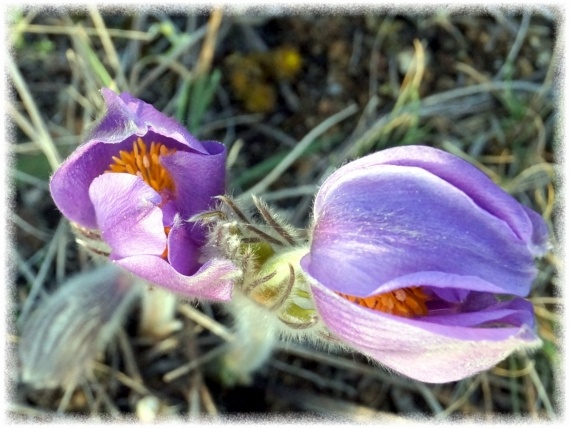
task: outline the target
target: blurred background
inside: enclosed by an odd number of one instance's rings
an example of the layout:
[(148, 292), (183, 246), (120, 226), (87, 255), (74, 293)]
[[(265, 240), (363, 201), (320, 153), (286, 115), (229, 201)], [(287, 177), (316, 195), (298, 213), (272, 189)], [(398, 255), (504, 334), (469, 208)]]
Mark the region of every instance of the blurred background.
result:
[(554, 250), (538, 262), (539, 272), (531, 293), (542, 347), (530, 355), (513, 355), (489, 371), (459, 382), (432, 385), (411, 381), (373, 365), (359, 354), (333, 354), (304, 344), (282, 343), (249, 385), (229, 386), (222, 384), (210, 365), (230, 333), (231, 322), (216, 305), (179, 302), (175, 317), (183, 328), (153, 341), (137, 333), (138, 306), (132, 306), (118, 334), (89, 362), (91, 374), (74, 383), (39, 388), (22, 382), (18, 358), (12, 362), (10, 416), (16, 420), (46, 421), (76, 415), (115, 420), (132, 417), (145, 422), (163, 418), (225, 418), (241, 414), (271, 417), (292, 413), (315, 420), (368, 421), (400, 421), (419, 416), (441, 419), (463, 417), (551, 420), (560, 414), (560, 320), (561, 298), (558, 291), (559, 238), (557, 185), (561, 166), (556, 164), (556, 94), (560, 88), (556, 36), (562, 18), (555, 9), (539, 8), (514, 11), (494, 7), (471, 12), (440, 9), (409, 14), (404, 10), (368, 10), (359, 12), (291, 10), (274, 7), (248, 14), (228, 9), (105, 10), (93, 6), (82, 9), (12, 8), (8, 10), (8, 118), (13, 126), (13, 211), (10, 216), (15, 244), (10, 255), (15, 283), (10, 304), (8, 346), (16, 354), (21, 328), (30, 314), (73, 275), (91, 270), (93, 262), (75, 242), (68, 224), (55, 207), (48, 190), (49, 175), (82, 141), (82, 133), (105, 111), (99, 88), (127, 91), (183, 123), (198, 139), (223, 141), (229, 152), (228, 187), (234, 196), (252, 192), (261, 196), (297, 227), (306, 227), (315, 190), (330, 172), (347, 161), (384, 148), (410, 144), (422, 144), (440, 148), (472, 162), (520, 202), (542, 214), (550, 229)]

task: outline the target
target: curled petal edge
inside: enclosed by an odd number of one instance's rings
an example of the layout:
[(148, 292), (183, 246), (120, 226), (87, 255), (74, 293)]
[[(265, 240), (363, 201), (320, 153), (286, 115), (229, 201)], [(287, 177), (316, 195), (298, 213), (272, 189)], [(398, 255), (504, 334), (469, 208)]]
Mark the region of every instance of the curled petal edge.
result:
[(317, 309), (324, 323), (332, 333), (352, 348), (366, 355), (383, 366), (416, 380), (432, 383), (441, 383), (454, 381), (471, 376), (492, 367), (514, 352), (534, 349), (540, 346), (542, 342), (528, 325), (511, 328), (478, 328), (434, 325), (428, 322), (404, 318), (364, 309), (335, 294), (321, 285), (312, 281), (312, 290)]
[(229, 301), (232, 295), (233, 285), (233, 279), (239, 274), (239, 270), (230, 261), (219, 259), (211, 259), (192, 275), (187, 276), (179, 273), (166, 261), (160, 257), (145, 255), (139, 255), (116, 260), (114, 263), (146, 280), (187, 298), (201, 298), (214, 301)]
[(200, 153), (207, 154), (201, 143), (195, 138), (176, 120), (163, 114), (151, 105), (126, 93), (117, 94), (108, 88), (102, 88), (101, 92), (107, 106), (107, 111), (101, 120), (96, 123), (89, 134), (89, 141), (104, 141), (110, 143), (119, 142), (133, 135), (142, 136), (151, 131), (165, 137), (173, 139)]

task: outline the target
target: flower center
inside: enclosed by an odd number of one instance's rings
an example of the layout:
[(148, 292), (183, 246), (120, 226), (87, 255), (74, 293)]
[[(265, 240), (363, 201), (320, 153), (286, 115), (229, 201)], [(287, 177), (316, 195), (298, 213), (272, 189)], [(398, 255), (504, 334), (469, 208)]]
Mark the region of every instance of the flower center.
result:
[(168, 171), (159, 162), (160, 156), (168, 155), (177, 151), (174, 149), (169, 149), (161, 143), (152, 142), (149, 149), (140, 137), (133, 143), (133, 150), (129, 152), (122, 150), (119, 153), (119, 157), (113, 156), (113, 161), (108, 172), (127, 173), (138, 176), (154, 189), (158, 192), (165, 190), (174, 191), (174, 183)]
[(337, 293), (342, 297), (363, 307), (388, 313), (394, 315), (406, 317), (412, 317), (426, 315), (428, 312), (425, 302), (430, 298), (422, 291), (421, 287), (409, 287), (388, 292), (369, 297), (363, 298)]
[[(110, 164), (108, 172), (127, 173), (138, 176), (154, 189), (155, 191), (159, 192), (166, 190), (173, 192), (175, 187), (172, 178), (166, 169), (159, 162), (160, 156), (168, 155), (177, 151), (174, 149), (169, 149), (161, 143), (151, 142), (149, 151), (140, 136), (133, 144), (133, 150), (129, 152), (122, 150), (119, 153), (119, 157), (113, 156), (112, 158), (114, 162)], [(168, 254), (168, 248), (166, 247), (161, 257), (167, 260)], [(164, 231), (167, 237), (172, 227), (164, 227)]]

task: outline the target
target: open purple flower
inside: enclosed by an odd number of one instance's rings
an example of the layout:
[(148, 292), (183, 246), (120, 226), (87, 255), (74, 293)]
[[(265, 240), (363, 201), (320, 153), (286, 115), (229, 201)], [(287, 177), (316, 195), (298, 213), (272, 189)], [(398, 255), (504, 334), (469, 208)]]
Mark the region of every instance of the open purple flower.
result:
[(213, 197), (224, 193), (225, 179), (225, 147), (217, 142), (201, 142), (191, 136), (181, 124), (159, 112), (154, 107), (126, 93), (119, 95), (104, 87), (102, 93), (107, 106), (106, 114), (93, 128), (86, 142), (73, 152), (52, 177), (50, 187), (53, 199), (62, 213), (87, 235), (100, 235), (110, 248), (109, 258), (120, 266), (151, 282), (181, 294), (218, 300), (229, 300), (231, 293), (231, 282), (225, 278), (235, 269), (230, 262), (214, 259), (202, 265), (200, 261), (200, 249), (205, 241), (205, 231), (199, 225), (185, 221), (192, 216), (209, 208), (213, 201)]
[(533, 306), (521, 297), (527, 296), (536, 274), (533, 258), (546, 252), (547, 227), (539, 215), (523, 206), (493, 183), (486, 175), (468, 163), (450, 154), (425, 146), (409, 146), (385, 150), (347, 164), (329, 177), (318, 192), (314, 208), (314, 226), (309, 254), (302, 259), (301, 265), (310, 278), (316, 307), (327, 328), (345, 343), (391, 369), (418, 380), (437, 383), (458, 380), (491, 367), (515, 350), (535, 347), (541, 343), (534, 332)]

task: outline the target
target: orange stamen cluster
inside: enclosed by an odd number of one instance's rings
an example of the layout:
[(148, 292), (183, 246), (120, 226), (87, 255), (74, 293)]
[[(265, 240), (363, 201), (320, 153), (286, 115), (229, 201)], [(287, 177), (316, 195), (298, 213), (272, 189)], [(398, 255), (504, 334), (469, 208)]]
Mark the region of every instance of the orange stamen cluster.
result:
[(425, 302), (429, 300), (428, 296), (422, 291), (421, 287), (409, 287), (369, 297), (363, 298), (337, 293), (342, 297), (363, 307), (388, 313), (394, 315), (411, 318), (412, 317), (426, 315), (428, 312)]
[(133, 150), (129, 152), (122, 150), (119, 153), (119, 157), (113, 156), (113, 162), (110, 166), (109, 172), (129, 173), (140, 177), (155, 190), (158, 192), (167, 189), (174, 192), (174, 183), (172, 178), (164, 167), (159, 163), (160, 156), (171, 154), (175, 152), (175, 149), (169, 149), (161, 143), (152, 142), (149, 149), (140, 137), (133, 144)]
[[(171, 176), (167, 171), (160, 163), (160, 156), (171, 154), (175, 152), (175, 149), (169, 149), (161, 143), (152, 142), (149, 149), (140, 137), (133, 144), (133, 150), (129, 152), (122, 150), (119, 153), (119, 157), (113, 156), (112, 158), (114, 162), (110, 165), (108, 172), (127, 173), (138, 176), (154, 189), (158, 192), (165, 190), (174, 191), (174, 183)], [(168, 250), (166, 247), (161, 257), (167, 260), (168, 254)], [(164, 227), (164, 231), (167, 237), (172, 227)]]

